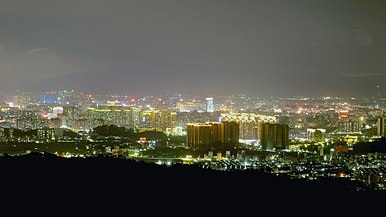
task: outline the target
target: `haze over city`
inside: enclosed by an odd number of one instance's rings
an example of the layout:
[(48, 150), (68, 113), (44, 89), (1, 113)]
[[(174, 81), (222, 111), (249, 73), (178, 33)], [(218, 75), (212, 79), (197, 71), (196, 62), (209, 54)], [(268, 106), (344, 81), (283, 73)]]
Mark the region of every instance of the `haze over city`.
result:
[(386, 42), (386, 1), (362, 1), (302, 0), (298, 1), (254, 0), (249, 1), (209, 0), (163, 0), (113, 1), (91, 0), (76, 1), (40, 0), (1, 0), (0, 15), (0, 91), (9, 92), (18, 90), (27, 91), (45, 91), (65, 89), (111, 93), (122, 93), (134, 95), (172, 94), (178, 92), (201, 95), (244, 94), (255, 96), (290, 96), (294, 95), (313, 96), (372, 96), (377, 92), (385, 92), (386, 66), (385, 58)]
[[(42, 196), (62, 207), (56, 211), (77, 212), (72, 205), (98, 210), (103, 207), (114, 213), (119, 208), (127, 214), (136, 211), (145, 213), (161, 202), (167, 203), (167, 212), (181, 208), (174, 202), (179, 201), (187, 205), (184, 214), (201, 206), (216, 211), (236, 207), (239, 213), (246, 207), (245, 200), (261, 206), (258, 211), (294, 210), (303, 212), (307, 200), (318, 206), (312, 212), (334, 208), (356, 210), (356, 206), (346, 199), (335, 203), (330, 199), (347, 192), (386, 192), (386, 186), (386, 1), (378, 0), (83, 0), (0, 0), (0, 162), (2, 197), (21, 208), (20, 201), (38, 201), (41, 213), (49, 205), (35, 196)], [(100, 195), (103, 206), (83, 206), (89, 199), (82, 199), (78, 204), (73, 198)], [(43, 191), (73, 197), (61, 203)], [(314, 200), (320, 192), (327, 193), (321, 204)], [(143, 210), (126, 199), (131, 198), (147, 207)], [(256, 197), (276, 206), (268, 210)], [(302, 192), (309, 194), (297, 201), (292, 198)], [(295, 205), (287, 210), (283, 205), (293, 200)], [(235, 200), (244, 203), (240, 207), (235, 205)], [(114, 202), (114, 206), (106, 205), (106, 200)], [(342, 201), (350, 202), (350, 206), (343, 206)], [(195, 195), (200, 199), (189, 203)], [(117, 201), (125, 202), (123, 206), (116, 205)], [(282, 198), (287, 193), (291, 199)], [(4, 191), (17, 198), (10, 198)], [(219, 207), (213, 201), (221, 202)]]

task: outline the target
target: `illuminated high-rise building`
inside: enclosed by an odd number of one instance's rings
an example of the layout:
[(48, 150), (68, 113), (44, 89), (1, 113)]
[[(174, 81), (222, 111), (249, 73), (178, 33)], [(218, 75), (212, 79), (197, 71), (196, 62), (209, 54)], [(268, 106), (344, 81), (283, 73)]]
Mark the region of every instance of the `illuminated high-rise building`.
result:
[[(139, 109), (134, 107), (128, 106), (104, 106), (106, 107), (94, 108), (88, 108), (87, 117), (85, 118), (89, 124), (85, 125), (92, 128), (102, 125), (111, 125), (124, 126), (128, 128), (137, 129), (139, 124)], [(84, 120), (80, 118), (78, 122)]]
[(231, 121), (223, 121), (224, 129), (224, 143), (227, 144), (238, 144), (239, 142), (239, 125), (237, 122)]
[(141, 111), (139, 115), (139, 127), (140, 131), (153, 130), (159, 131), (162, 132), (170, 131), (170, 129), (174, 129), (176, 126), (176, 112), (168, 110), (148, 110), (144, 111)]
[(196, 101), (181, 101), (176, 103), (176, 108), (181, 112), (186, 112), (197, 111), (202, 110), (202, 104), (200, 102)]
[(167, 110), (161, 110), (161, 126), (162, 132), (165, 132), (169, 130), (174, 130), (175, 126), (176, 128), (177, 118), (177, 113), (173, 111)]
[(40, 141), (45, 142), (54, 141), (56, 139), (55, 135), (55, 131), (54, 129), (50, 129), (45, 128), (41, 129), (38, 129), (37, 132), (37, 137)]
[(355, 133), (359, 133), (360, 131), (360, 125), (358, 121), (358, 118), (354, 117), (349, 117), (351, 118), (344, 119), (340, 119), (338, 122), (338, 133), (345, 134)]
[(15, 96), (13, 100), (14, 101), (14, 105), (19, 108), (25, 108), (31, 101), (31, 97), (29, 95), (25, 94), (19, 94)]
[(190, 123), (188, 124), (187, 125), (187, 146), (191, 147), (200, 148), (204, 146), (207, 146), (211, 144), (211, 125), (207, 124), (197, 123)]
[(212, 144), (223, 144), (224, 142), (224, 125), (220, 122), (209, 122), (206, 124), (209, 124), (211, 126), (210, 131), (211, 135), (210, 142)]
[(206, 111), (209, 112), (214, 112), (214, 105), (213, 98), (209, 97), (207, 98), (206, 99)]
[(205, 123), (191, 123), (187, 124), (187, 145), (190, 147), (203, 148), (201, 147), (211, 146), (215, 147), (221, 145), (233, 144), (238, 144), (239, 137), (239, 125), (235, 122), (207, 122)]
[(144, 111), (140, 111), (139, 116), (139, 128), (142, 129), (146, 129), (153, 130), (151, 129), (156, 129), (158, 128), (160, 132), (161, 130), (161, 126), (160, 119), (161, 119), (159, 111), (151, 110), (148, 110)]
[(263, 123), (276, 123), (276, 117), (272, 116), (260, 115), (252, 113), (223, 113), (220, 118), (222, 122), (226, 121), (230, 122), (234, 122), (238, 123), (239, 127), (239, 135), (240, 139), (245, 140), (258, 140), (261, 134), (261, 128)]
[(278, 149), (284, 149), (288, 148), (289, 144), (289, 129), (288, 125), (274, 124), (265, 123), (264, 125), (263, 123), (262, 133), (261, 144), (263, 149), (267, 150)]
[(381, 136), (384, 137), (385, 135), (385, 118), (384, 113), (382, 110), (381, 116), (377, 118), (377, 136)]

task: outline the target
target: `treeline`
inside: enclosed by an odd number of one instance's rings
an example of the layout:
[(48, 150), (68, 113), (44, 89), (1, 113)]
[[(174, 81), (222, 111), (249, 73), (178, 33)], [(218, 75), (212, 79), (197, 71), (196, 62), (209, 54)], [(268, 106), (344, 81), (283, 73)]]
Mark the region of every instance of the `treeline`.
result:
[[(85, 137), (88, 135), (90, 135), (92, 139), (104, 139), (107, 137), (117, 137), (120, 139), (129, 139), (138, 140), (143, 137), (145, 137), (147, 141), (152, 140), (156, 140), (160, 142), (165, 141), (169, 138), (165, 133), (157, 131), (151, 131), (137, 132), (133, 129), (124, 127), (120, 127), (115, 125), (103, 125), (93, 128), (89, 134), (79, 134), (69, 129), (63, 129), (63, 134), (60, 134), (60, 138), (61, 137), (72, 139)], [(25, 130), (14, 128), (3, 128), (3, 137), (7, 138), (20, 139), (33, 139), (39, 137), (39, 129), (35, 129)], [(184, 141), (186, 137), (180, 137), (182, 138), (176, 137), (177, 138), (172, 137), (173, 140), (180, 141)]]
[(114, 125), (103, 125), (94, 128), (91, 134), (92, 139), (96, 139), (100, 137), (117, 137), (131, 139), (139, 140), (140, 138), (144, 137), (148, 140), (165, 140), (169, 137), (166, 134), (158, 131), (151, 131), (137, 132), (133, 130), (135, 129), (129, 128), (121, 127)]
[(4, 134), (7, 135), (11, 134), (8, 132), (11, 131), (12, 131), (12, 136), (15, 138), (33, 138), (37, 136), (38, 132), (36, 129), (32, 130), (23, 130), (15, 128), (5, 128), (4, 130)]

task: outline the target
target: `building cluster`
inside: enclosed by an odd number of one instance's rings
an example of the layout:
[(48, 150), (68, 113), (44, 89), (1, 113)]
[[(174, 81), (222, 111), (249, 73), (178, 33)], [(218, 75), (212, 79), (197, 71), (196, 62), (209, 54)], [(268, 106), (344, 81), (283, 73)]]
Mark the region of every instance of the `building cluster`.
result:
[(170, 110), (166, 110), (146, 109), (146, 110), (131, 106), (103, 106), (98, 108), (88, 107), (84, 115), (81, 119), (73, 116), (67, 120), (66, 125), (72, 128), (81, 128), (88, 129), (103, 125), (115, 125), (128, 128), (135, 129), (139, 131), (156, 131), (168, 133), (172, 133), (176, 125), (176, 112)]
[[(64, 141), (69, 138), (68, 131), (72, 131), (81, 135), (89, 135), (90, 141), (96, 143), (101, 141), (92, 141), (92, 129), (105, 125), (114, 125), (139, 132), (151, 131), (149, 134), (164, 135), (159, 132), (175, 137), (176, 141), (183, 141), (177, 146), (173, 146), (177, 154), (182, 143), (184, 153), (196, 149), (200, 153), (207, 152), (201, 160), (211, 159), (212, 163), (203, 162), (203, 166), (219, 169), (235, 169), (258, 168), (280, 174), (288, 174), (292, 177), (314, 179), (331, 176), (354, 179), (378, 189), (386, 189), (386, 178), (385, 174), (386, 162), (385, 154), (358, 154), (348, 155), (353, 149), (353, 144), (360, 142), (370, 142), (385, 136), (385, 119), (384, 110), (386, 100), (382, 99), (324, 97), (316, 98), (295, 97), (291, 98), (253, 98), (243, 95), (204, 97), (178, 95), (158, 97), (152, 96), (138, 98), (126, 95), (102, 95), (72, 91), (58, 91), (34, 94), (18, 92), (14, 97), (6, 97), (0, 104), (0, 143), (8, 142), (12, 145), (21, 142), (49, 143), (55, 141)], [(141, 150), (150, 139), (141, 137), (137, 143), (130, 141), (122, 147), (118, 144), (103, 146), (101, 153), (131, 153), (136, 157), (142, 154)], [(245, 151), (257, 151), (260, 153), (249, 157)], [(183, 159), (188, 162), (197, 160), (191, 156)], [(104, 138), (103, 143), (108, 140), (109, 136), (99, 136)], [(172, 137), (164, 137), (169, 139), (167, 145), (172, 141)], [(234, 149), (236, 146), (244, 150)], [(154, 155), (155, 160), (161, 160)]]
[(221, 116), (221, 120), (224, 121), (233, 121), (239, 124), (240, 128), (240, 139), (245, 140), (250, 140), (255, 141), (262, 136), (262, 134), (263, 124), (268, 123), (276, 123), (276, 117), (273, 116), (261, 115), (254, 113), (222, 113)]
[(11, 128), (0, 128), (0, 141), (3, 142), (29, 142), (42, 143), (46, 143), (54, 141), (58, 141), (59, 139), (63, 138), (64, 133), (63, 135), (64, 130), (60, 128), (41, 128), (33, 130), (27, 131), (29, 132), (20, 131), (19, 129)]
[(231, 122), (226, 121), (222, 122), (217, 122), (195, 123), (191, 123), (187, 124), (187, 134), (186, 143), (189, 147), (200, 148), (204, 148), (210, 146), (220, 146), (228, 144), (234, 145), (239, 143), (239, 125), (235, 122)]
[[(385, 118), (383, 113), (384, 101), (367, 99), (329, 97), (311, 98), (298, 97), (294, 98), (272, 98), (264, 99), (247, 97), (246, 95), (209, 97), (186, 96), (179, 94), (165, 97), (156, 97), (152, 96), (139, 98), (126, 95), (101, 95), (89, 93), (80, 93), (72, 90), (70, 91), (63, 91), (39, 93), (18, 93), (7, 101), (2, 102), (0, 113), (0, 127), (27, 130), (67, 128), (77, 132), (86, 132), (98, 126), (105, 125), (114, 125), (133, 129), (140, 132), (145, 131), (154, 131), (163, 132), (169, 135), (178, 135), (193, 138), (198, 134), (189, 135), (194, 132), (191, 127), (206, 129), (219, 123), (236, 123), (238, 127), (237, 139), (233, 137), (233, 141), (259, 146), (265, 149), (286, 149), (291, 141), (318, 143), (350, 137), (354, 141), (365, 138), (381, 137), (385, 135)], [(192, 146), (200, 143), (195, 140), (190, 140), (186, 142)], [(217, 139), (212, 139), (210, 143), (216, 143)]]

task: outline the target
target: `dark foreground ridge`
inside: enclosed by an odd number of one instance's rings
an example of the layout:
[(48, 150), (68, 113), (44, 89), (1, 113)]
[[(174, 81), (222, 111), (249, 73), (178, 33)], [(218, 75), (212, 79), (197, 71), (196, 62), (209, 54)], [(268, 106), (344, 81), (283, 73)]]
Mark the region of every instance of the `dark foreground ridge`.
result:
[(285, 176), (278, 176), (253, 170), (235, 171), (220, 171), (204, 169), (193, 165), (177, 164), (169, 167), (137, 161), (102, 156), (83, 158), (64, 158), (48, 153), (29, 153), (31, 154), (14, 157), (4, 156), (0, 158), (1, 183), (5, 186), (11, 186), (24, 189), (31, 188), (45, 190), (53, 188), (58, 191), (67, 190), (71, 192), (104, 191), (127, 191), (145, 193), (149, 196), (153, 195), (173, 193), (182, 196), (186, 196), (210, 192), (217, 194), (260, 194), (283, 193), (287, 194), (310, 193), (326, 193), (334, 195), (341, 193), (356, 191), (357, 183), (346, 179), (332, 178), (317, 181), (295, 180)]

